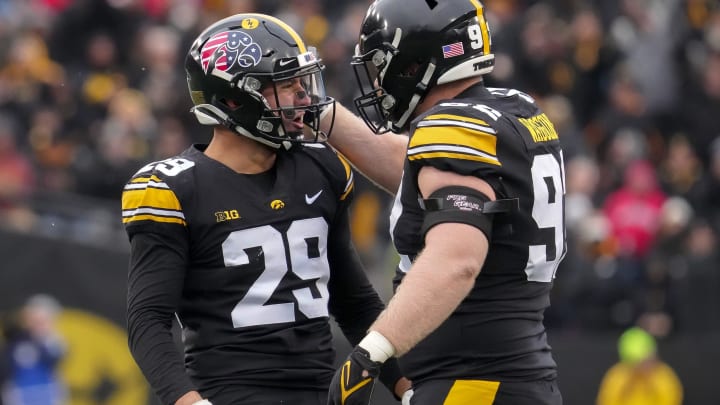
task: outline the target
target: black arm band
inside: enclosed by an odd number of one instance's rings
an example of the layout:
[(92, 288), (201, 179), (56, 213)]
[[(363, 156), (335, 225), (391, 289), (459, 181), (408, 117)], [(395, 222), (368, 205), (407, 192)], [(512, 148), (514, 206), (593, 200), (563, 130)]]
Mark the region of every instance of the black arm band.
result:
[(461, 186), (447, 186), (433, 192), (428, 199), (423, 200), (425, 211), (425, 215), (421, 231), (424, 236), (433, 226), (443, 223), (462, 223), (476, 227), (484, 233), (490, 241), (492, 230), (492, 221), (495, 210), (485, 209), (486, 204), (494, 202), (487, 195), (473, 188)]

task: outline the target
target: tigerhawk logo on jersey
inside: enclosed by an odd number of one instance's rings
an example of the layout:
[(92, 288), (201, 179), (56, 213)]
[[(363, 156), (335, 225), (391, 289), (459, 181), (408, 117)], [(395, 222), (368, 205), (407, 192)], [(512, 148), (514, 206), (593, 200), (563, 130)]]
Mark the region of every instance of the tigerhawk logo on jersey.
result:
[(285, 203), (281, 200), (278, 199), (271, 201), (270, 206), (273, 210), (279, 210), (285, 207)]
[(222, 222), (241, 218), (238, 211), (233, 209), (234, 210), (229, 210), (217, 212), (215, 213), (216, 221), (218, 222)]
[(558, 135), (553, 125), (546, 115), (544, 113), (528, 118), (519, 118), (519, 120), (530, 132), (535, 143), (558, 140)]

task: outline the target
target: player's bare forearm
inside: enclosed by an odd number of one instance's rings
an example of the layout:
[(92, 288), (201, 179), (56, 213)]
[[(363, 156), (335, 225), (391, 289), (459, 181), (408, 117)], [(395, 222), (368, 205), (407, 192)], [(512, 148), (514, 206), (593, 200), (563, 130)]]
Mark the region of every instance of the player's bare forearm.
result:
[[(401, 179), (407, 145), (408, 137), (404, 135), (390, 133), (379, 135), (374, 134), (359, 117), (343, 106), (339, 104), (336, 107), (335, 119), (331, 135), (329, 139), (330, 144), (348, 158), (353, 165), (366, 177), (391, 194), (396, 193)], [(327, 117), (323, 124), (330, 126)]]
[(395, 349), (395, 356), (401, 356), (427, 336), (449, 317), (473, 287), (487, 252), (487, 239), (478, 229), (464, 224), (447, 223), (438, 225), (430, 230), (426, 238), (427, 247), (418, 257), (400, 285), (387, 307), (370, 329), (378, 332), (387, 338)]

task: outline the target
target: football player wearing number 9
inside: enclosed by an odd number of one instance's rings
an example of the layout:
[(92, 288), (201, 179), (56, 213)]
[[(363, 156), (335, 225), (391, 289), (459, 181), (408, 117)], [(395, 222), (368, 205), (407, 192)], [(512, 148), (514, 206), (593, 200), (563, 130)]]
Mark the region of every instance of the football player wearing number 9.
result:
[[(192, 45), (185, 63), (194, 113), (200, 123), (215, 127), (209, 145), (194, 145), (177, 157), (145, 165), (127, 182), (122, 197), (123, 219), (131, 244), (127, 300), (129, 344), (133, 356), (163, 404), (248, 405), (273, 404), (324, 405), (334, 369), (334, 353), (329, 316), (334, 316), (350, 343), (357, 344), (384, 306), (366, 277), (350, 240), (348, 211), (353, 189), (353, 172), (349, 164), (324, 143), (318, 124), (323, 109), (331, 121), (335, 101), (324, 94), (321, 72), (323, 66), (315, 54), (287, 24), (271, 16), (244, 13), (223, 19), (203, 31)], [(396, 363), (382, 369), (383, 382), (400, 396), (403, 381)], [(183, 330), (184, 356), (175, 348), (171, 328), (175, 315)], [(305, 129), (314, 134), (309, 140), (302, 133)]]
[[(563, 156), (556, 130), (531, 97), (517, 90), (484, 87), (482, 77), (494, 68), (491, 37), (482, 4), (477, 0), (377, 0), (371, 5), (361, 27), (358, 46), (352, 61), (362, 93), (354, 102), (370, 129), (362, 129), (362, 120), (339, 108), (335, 123), (336, 135), (329, 141), (367, 176), (396, 195), (390, 221), (393, 240), (400, 257), (395, 294), (361, 343), (351, 353), (331, 383), (329, 404), (362, 404), (344, 397), (347, 389), (371, 378), (380, 363), (397, 356), (404, 374), (413, 382), (412, 405), (519, 405), (562, 404), (556, 381), (556, 367), (542, 320), (558, 265), (565, 253)], [(375, 135), (384, 132), (408, 133), (410, 137), (394, 134)]]

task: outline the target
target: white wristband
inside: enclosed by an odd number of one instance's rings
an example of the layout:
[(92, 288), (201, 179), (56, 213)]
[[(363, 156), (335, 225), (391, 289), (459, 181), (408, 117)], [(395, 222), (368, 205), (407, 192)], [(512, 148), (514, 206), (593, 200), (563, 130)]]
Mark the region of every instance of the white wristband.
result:
[(410, 389), (406, 390), (401, 399), (401, 405), (410, 405), (410, 400), (414, 393), (413, 389)]
[(362, 341), (358, 345), (368, 352), (371, 360), (373, 361), (382, 363), (395, 354), (395, 349), (389, 340), (377, 331), (370, 331)]
[(212, 405), (212, 404), (209, 400), (205, 399), (203, 399), (203, 400), (195, 402), (191, 405)]

